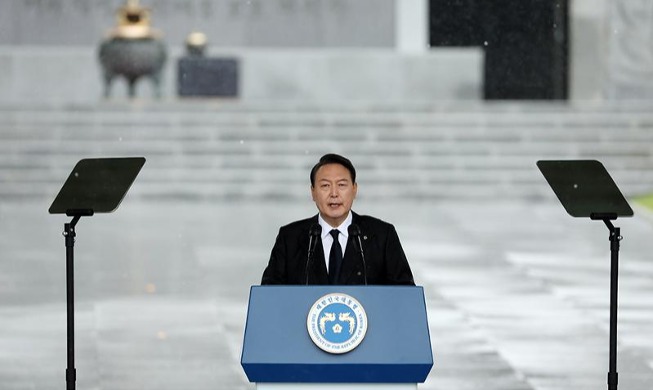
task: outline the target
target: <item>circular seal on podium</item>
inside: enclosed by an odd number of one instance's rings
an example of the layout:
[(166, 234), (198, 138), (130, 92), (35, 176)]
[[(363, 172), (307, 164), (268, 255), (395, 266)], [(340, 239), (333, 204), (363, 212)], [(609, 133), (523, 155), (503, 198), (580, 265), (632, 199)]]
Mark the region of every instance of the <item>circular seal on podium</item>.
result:
[(360, 302), (350, 295), (342, 293), (330, 293), (319, 298), (312, 306), (307, 317), (307, 327), (309, 335), (314, 344), (325, 352), (336, 354), (341, 354), (349, 352), (356, 348), (364, 339), (368, 326), (366, 313)]

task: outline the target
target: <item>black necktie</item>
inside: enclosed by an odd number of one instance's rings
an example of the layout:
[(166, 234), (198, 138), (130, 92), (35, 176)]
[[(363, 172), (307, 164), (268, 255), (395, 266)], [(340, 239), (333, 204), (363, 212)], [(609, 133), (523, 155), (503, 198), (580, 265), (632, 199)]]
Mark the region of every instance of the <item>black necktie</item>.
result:
[(331, 248), (329, 258), (329, 283), (333, 285), (334, 284), (338, 284), (338, 278), (340, 271), (342, 260), (342, 249), (338, 239), (339, 231), (336, 229), (329, 231), (333, 238), (333, 242)]

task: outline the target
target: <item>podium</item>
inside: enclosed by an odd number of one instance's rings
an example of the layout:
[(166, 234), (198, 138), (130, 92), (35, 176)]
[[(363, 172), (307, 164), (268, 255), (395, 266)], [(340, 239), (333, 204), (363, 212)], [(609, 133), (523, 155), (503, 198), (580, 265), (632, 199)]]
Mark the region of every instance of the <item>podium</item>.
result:
[[(242, 351), (241, 364), (250, 382), (256, 382), (258, 390), (287, 389), (381, 389), (394, 390), (415, 389), (417, 384), (425, 381), (433, 365), (433, 361), (423, 288), (412, 286), (328, 286), (253, 286), (251, 290)], [(347, 339), (348, 332), (353, 335)]]

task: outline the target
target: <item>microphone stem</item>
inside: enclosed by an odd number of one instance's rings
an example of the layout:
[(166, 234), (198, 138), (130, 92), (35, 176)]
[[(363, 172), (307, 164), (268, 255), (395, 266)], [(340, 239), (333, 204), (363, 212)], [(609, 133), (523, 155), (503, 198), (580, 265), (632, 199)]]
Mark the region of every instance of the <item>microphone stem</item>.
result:
[(357, 236), (357, 238), (359, 246), (360, 254), (363, 266), (364, 285), (367, 285), (367, 277), (366, 264), (363, 251), (362, 244), (360, 237), (361, 236)]
[(309, 248), (307, 257), (307, 261), (305, 269), (306, 277), (306, 285), (310, 284), (309, 283), (309, 267), (312, 259), (314, 255), (315, 248), (319, 236), (319, 232), (315, 231), (311, 231), (311, 233), (309, 237)]

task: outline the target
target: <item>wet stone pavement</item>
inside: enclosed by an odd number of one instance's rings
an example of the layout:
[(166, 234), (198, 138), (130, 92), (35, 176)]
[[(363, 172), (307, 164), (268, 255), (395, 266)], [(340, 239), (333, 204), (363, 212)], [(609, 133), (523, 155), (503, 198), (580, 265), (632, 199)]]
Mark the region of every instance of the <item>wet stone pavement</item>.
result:
[[(497, 201), (465, 202), (368, 201), (361, 197), (354, 206), (358, 213), (374, 215), (395, 224), (418, 283), (425, 288), (435, 365), (422, 389), (485, 390), (584, 390), (607, 388), (610, 261), (608, 229), (600, 222), (571, 218), (557, 202)], [(78, 224), (75, 251), (77, 389), (165, 390), (170, 389), (253, 389), (239, 365), (249, 287), (258, 283), (279, 226), (315, 213), (307, 195), (306, 202), (151, 201), (127, 197), (116, 213), (83, 218)], [(68, 217), (47, 215), (48, 201), (33, 200), (0, 202), (0, 388), (4, 390), (61, 389), (65, 387), (66, 346), (65, 249), (61, 231)], [(646, 390), (653, 384), (653, 267), (651, 260), (653, 219), (637, 208), (635, 217), (616, 221), (624, 237), (620, 250), (619, 390)]]

